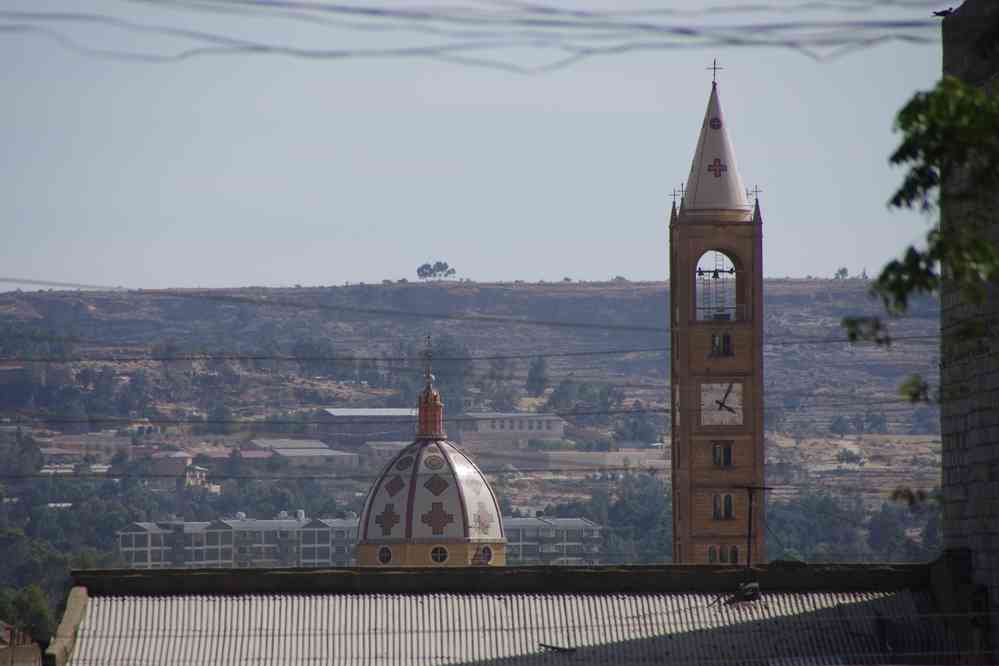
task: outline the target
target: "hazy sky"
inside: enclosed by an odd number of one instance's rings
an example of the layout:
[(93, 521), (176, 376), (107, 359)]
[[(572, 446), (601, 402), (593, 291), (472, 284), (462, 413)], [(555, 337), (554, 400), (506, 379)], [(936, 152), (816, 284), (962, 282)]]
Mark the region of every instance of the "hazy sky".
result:
[[(917, 90), (932, 86), (940, 71), (940, 45), (884, 44), (824, 64), (785, 50), (741, 48), (649, 51), (591, 59), (551, 73), (526, 75), (423, 59), (306, 60), (272, 55), (206, 56), (169, 64), (149, 64), (83, 57), (38, 34), (0, 32), (0, 179), (1, 275), (137, 287), (324, 284), (414, 277), (417, 264), (443, 258), (475, 280), (604, 279), (619, 275), (644, 280), (665, 278), (670, 193), (687, 175), (710, 88), (710, 59), (721, 60), (720, 95), (744, 182), (762, 187), (767, 276), (831, 275), (839, 265), (873, 271), (926, 231), (925, 218), (887, 211), (885, 203), (901, 176), (886, 164), (898, 137), (890, 132), (895, 112)], [(141, 3), (105, 0), (86, 3), (88, 10), (134, 19), (308, 45), (407, 45), (413, 38), (401, 33), (348, 33), (272, 18), (265, 21), (187, 12), (153, 12)], [(49, 26), (99, 48), (168, 50), (184, 43), (150, 34), (68, 22)], [(4, 2), (10, 9), (80, 10), (81, 2)], [(870, 15), (927, 18), (927, 9), (899, 9)], [(545, 53), (507, 53), (533, 63)], [(672, 7), (704, 4), (688, 1), (659, 4)]]

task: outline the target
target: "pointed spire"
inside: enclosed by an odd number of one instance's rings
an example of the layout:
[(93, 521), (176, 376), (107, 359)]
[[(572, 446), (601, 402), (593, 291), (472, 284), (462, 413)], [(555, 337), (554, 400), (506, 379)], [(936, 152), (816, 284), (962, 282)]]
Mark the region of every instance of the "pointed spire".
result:
[(677, 204), (675, 199), (672, 204), (669, 223), (672, 225), (677, 222)]
[(446, 439), (443, 422), (443, 404), (439, 392), (434, 388), (433, 383), (435, 378), (432, 372), (432, 340), (428, 334), (424, 355), (425, 361), (425, 387), (420, 396), (418, 408), (418, 418), (417, 439)]
[(710, 96), (688, 179), (683, 209), (688, 213), (702, 211), (716, 213), (721, 212), (735, 215), (748, 220), (752, 209), (745, 195), (745, 190), (737, 167), (733, 148), (728, 137), (726, 122), (720, 106), (717, 82), (713, 82)]

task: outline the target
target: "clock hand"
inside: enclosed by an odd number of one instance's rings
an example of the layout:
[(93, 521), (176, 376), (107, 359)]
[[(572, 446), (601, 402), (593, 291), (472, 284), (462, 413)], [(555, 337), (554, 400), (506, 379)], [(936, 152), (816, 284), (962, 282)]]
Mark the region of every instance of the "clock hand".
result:
[(719, 411), (723, 409), (724, 409), (734, 414), (735, 410), (721, 401), (716, 400), (715, 402), (719, 405)]
[(723, 397), (721, 402), (723, 403), (727, 402), (727, 400), (734, 387), (734, 383), (730, 383)]

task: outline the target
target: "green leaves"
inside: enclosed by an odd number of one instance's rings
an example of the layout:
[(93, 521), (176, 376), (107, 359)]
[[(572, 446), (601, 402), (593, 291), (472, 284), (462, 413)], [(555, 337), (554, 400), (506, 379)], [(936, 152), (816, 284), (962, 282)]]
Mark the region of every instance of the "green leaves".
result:
[(966, 299), (981, 303), (987, 283), (999, 281), (999, 251), (982, 232), (995, 224), (993, 206), (999, 181), (999, 100), (952, 77), (945, 77), (933, 90), (916, 94), (899, 113), (894, 127), (903, 134), (902, 143), (890, 158), (890, 164), (909, 168), (902, 184), (890, 199), (889, 205), (898, 208), (919, 208), (927, 212), (942, 211), (947, 219), (946, 226), (936, 223), (927, 235), (925, 248), (908, 247), (901, 258), (886, 264), (872, 289), (880, 296), (889, 312), (894, 314), (905, 312), (912, 294), (939, 292), (944, 282), (952, 284)]

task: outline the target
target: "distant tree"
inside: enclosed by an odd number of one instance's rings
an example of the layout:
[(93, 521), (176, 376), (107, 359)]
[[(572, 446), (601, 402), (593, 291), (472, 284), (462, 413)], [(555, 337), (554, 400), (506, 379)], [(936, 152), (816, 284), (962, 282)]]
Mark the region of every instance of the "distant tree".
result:
[(223, 403), (218, 403), (208, 411), (208, 415), (207, 432), (215, 434), (229, 434), (236, 431), (236, 426), (233, 420), (233, 415), (231, 410)]
[(841, 437), (848, 433), (850, 430), (850, 424), (846, 417), (842, 415), (836, 415), (831, 421), (829, 427), (829, 431), (834, 434)]
[(19, 626), (26, 630), (33, 639), (43, 646), (47, 646), (54, 632), (55, 624), (45, 593), (36, 584), (31, 584), (19, 591), (12, 602)]
[(418, 278), (423, 280), (434, 279), (444, 279), (452, 277), (456, 275), (456, 269), (450, 267), (448, 263), (443, 261), (437, 261), (432, 264), (428, 263), (423, 264), (417, 268), (417, 274)]
[(849, 419), (849, 423), (851, 428), (856, 434), (861, 435), (865, 433), (866, 420), (864, 414), (853, 414)]
[(864, 417), (864, 423), (865, 431), (871, 433), (878, 433), (882, 434), (888, 432), (888, 420), (886, 415), (882, 412), (867, 412)]
[(516, 389), (510, 386), (505, 386), (500, 387), (493, 392), (491, 400), (495, 410), (503, 412), (507, 412), (516, 411), (518, 404), (518, 395)]
[(529, 367), (526, 383), (526, 388), (529, 395), (536, 397), (542, 395), (549, 385), (549, 378), (546, 358), (538, 356), (532, 361)]
[(897, 555), (904, 545), (907, 538), (905, 531), (905, 520), (901, 509), (886, 502), (882, 504), (881, 510), (873, 515), (868, 523), (868, 544), (872, 551), (881, 559), (886, 560), (897, 559)]
[(848, 269), (845, 267), (841, 267), (835, 272), (834, 277), (836, 279), (845, 279), (848, 277), (849, 273)]

